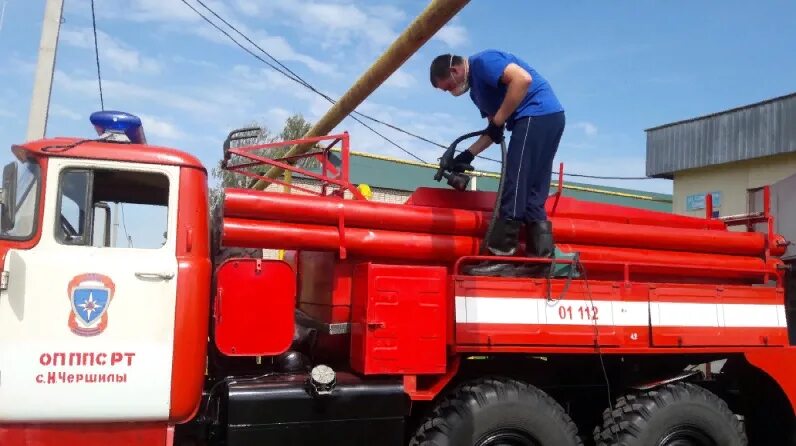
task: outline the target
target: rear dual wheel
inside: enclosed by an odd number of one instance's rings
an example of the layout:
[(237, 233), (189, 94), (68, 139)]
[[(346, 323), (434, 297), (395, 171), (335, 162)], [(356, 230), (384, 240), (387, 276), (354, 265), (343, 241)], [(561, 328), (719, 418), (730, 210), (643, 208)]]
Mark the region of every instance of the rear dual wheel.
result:
[(677, 383), (666, 385), (658, 389), (635, 395), (627, 395), (619, 398), (613, 410), (607, 408), (603, 415), (603, 426), (595, 429), (594, 439), (597, 446), (746, 446), (748, 442), (743, 426), (724, 401), (707, 389), (688, 383)]
[(516, 380), (503, 378), (484, 378), (460, 385), (446, 398), (441, 401), (410, 442), (409, 446), (583, 446), (577, 434), (577, 427), (559, 404), (538, 388)]

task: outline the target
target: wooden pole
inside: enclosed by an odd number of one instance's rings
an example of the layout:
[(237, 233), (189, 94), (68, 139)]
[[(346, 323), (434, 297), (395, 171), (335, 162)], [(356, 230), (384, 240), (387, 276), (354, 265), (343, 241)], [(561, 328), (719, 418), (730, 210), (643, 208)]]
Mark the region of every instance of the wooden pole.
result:
[[(427, 7), (403, 32), (351, 87), (304, 136), (306, 138), (325, 135), (332, 131), (342, 120), (352, 112), (410, 57), (467, 4), (470, 0), (433, 0)], [(305, 153), (311, 148), (312, 144), (293, 145), (285, 156), (288, 157)], [(282, 174), (283, 169), (273, 166), (263, 175), (272, 180)], [(271, 182), (259, 180), (251, 187), (262, 190)]]
[(26, 139), (29, 141), (44, 138), (45, 136), (49, 110), (57, 47), (63, 8), (63, 0), (47, 0), (45, 4), (41, 35), (29, 114)]

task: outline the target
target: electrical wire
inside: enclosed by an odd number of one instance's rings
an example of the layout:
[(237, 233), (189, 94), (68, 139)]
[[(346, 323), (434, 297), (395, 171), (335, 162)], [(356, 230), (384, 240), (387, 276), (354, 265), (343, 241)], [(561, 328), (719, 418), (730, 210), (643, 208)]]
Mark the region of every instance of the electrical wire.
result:
[[(317, 89), (292, 70), (247, 36), (205, 4), (202, 0), (195, 0), (205, 9), (269, 58), (287, 72), (286, 73), (276, 68), (272, 65), (264, 61), (270, 67), (280, 73), (292, 80), (302, 85), (325, 99), (333, 105), (337, 102), (333, 98)], [(391, 128), (395, 130), (437, 146), (441, 148), (446, 148), (446, 146), (405, 130), (401, 128), (355, 110), (352, 114), (356, 115)], [(386, 137), (357, 119), (352, 117), (356, 121), (370, 130), (416, 159), (422, 161), (422, 159), (407, 151)], [(223, 31), (221, 31), (231, 39), (233, 38)]]
[[(200, 0), (195, 0), (216, 17), (273, 60), (291, 74), (286, 73), (247, 48), (236, 39), (203, 14), (192, 5), (185, 0), (180, 0), (185, 4), (209, 24), (222, 33), (239, 47), (260, 61), (281, 74), (307, 88), (334, 104), (336, 101), (327, 95), (319, 91), (272, 56), (235, 27), (219, 16), (216, 12), (206, 5)], [(382, 138), (386, 141), (410, 156), (421, 162), (426, 163), (423, 159), (406, 149), (354, 116), (351, 116), (352, 119)]]
[(128, 244), (128, 248), (132, 248), (133, 246), (132, 238), (129, 234), (126, 227), (126, 220), (124, 210), (124, 203), (119, 202), (119, 205), (122, 219), (122, 224), (126, 239)]
[(96, 64), (97, 70), (99, 89), (99, 94), (101, 105), (101, 110), (105, 111), (104, 110), (104, 104), (101, 73), (100, 66), (100, 61), (98, 49), (97, 29), (96, 25), (95, 10), (94, 0), (91, 1), (92, 25), (93, 29), (95, 53)]
[[(186, 0), (180, 0), (208, 23), (245, 51), (274, 70), (291, 80), (301, 85), (333, 104), (337, 102), (328, 95), (320, 91), (276, 58), (216, 12), (201, 0), (194, 0), (202, 7), (274, 62), (280, 69), (256, 54), (199, 11)], [(351, 115), (356, 115), (376, 123), (380, 124), (407, 135), (441, 148), (447, 148), (447, 146), (368, 115), (354, 110)], [(564, 176), (608, 180), (648, 180), (654, 178), (644, 177), (602, 176), (571, 173), (564, 172)], [(421, 162), (425, 162), (421, 158), (404, 148), (355, 117), (351, 116), (351, 118), (402, 151)], [(476, 154), (476, 158), (501, 164), (500, 160)], [(557, 172), (550, 172), (556, 175)]]
[[(201, 0), (195, 0), (214, 16), (238, 34), (282, 68), (289, 73), (289, 75), (268, 64), (272, 68), (294, 81), (299, 83), (322, 97), (334, 105), (336, 101), (328, 95), (320, 91), (311, 85), (298, 74), (282, 63), (268, 52), (226, 20), (209, 7)], [(396, 126), (360, 112), (354, 110), (353, 114), (388, 127), (405, 134), (442, 148), (447, 148), (443, 144), (436, 142)], [(491, 161), (500, 162), (497, 159)]]
[(564, 299), (570, 286), (573, 277), (576, 272), (583, 281), (591, 307), (593, 325), (594, 329), (594, 344), (599, 360), (607, 394), (608, 406), (611, 413), (614, 409), (610, 381), (605, 364), (604, 357), (599, 341), (599, 329), (596, 308), (589, 284), (586, 269), (580, 259), (579, 253), (575, 252), (567, 272), (567, 278), (561, 293), (557, 298), (552, 298), (552, 277), (554, 273), (555, 264), (555, 258), (552, 259), (546, 278), (547, 288), (547, 305), (556, 306), (560, 301)]
[[(599, 342), (599, 329), (596, 316), (593, 320), (594, 324), (595, 340), (594, 338), (595, 347), (597, 351), (606, 387), (608, 406), (611, 412), (613, 412), (613, 398), (612, 398), (610, 382), (605, 365), (603, 354)], [(580, 270), (583, 277), (584, 284), (586, 288), (588, 297), (592, 307), (592, 312), (596, 308), (590, 288), (585, 266), (580, 262), (579, 258), (576, 254), (573, 266)]]

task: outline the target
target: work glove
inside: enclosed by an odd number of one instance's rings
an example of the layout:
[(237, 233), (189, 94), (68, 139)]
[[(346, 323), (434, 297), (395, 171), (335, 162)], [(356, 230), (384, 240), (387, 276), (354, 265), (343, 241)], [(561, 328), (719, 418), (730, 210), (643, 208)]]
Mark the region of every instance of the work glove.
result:
[(497, 126), (491, 119), (488, 126), (485, 131), (485, 134), (489, 136), (493, 143), (498, 144), (502, 143), (504, 139), (504, 125)]
[(448, 169), (454, 172), (461, 173), (466, 170), (471, 171), (475, 169), (471, 164), (475, 157), (469, 150), (465, 150), (455, 157)]

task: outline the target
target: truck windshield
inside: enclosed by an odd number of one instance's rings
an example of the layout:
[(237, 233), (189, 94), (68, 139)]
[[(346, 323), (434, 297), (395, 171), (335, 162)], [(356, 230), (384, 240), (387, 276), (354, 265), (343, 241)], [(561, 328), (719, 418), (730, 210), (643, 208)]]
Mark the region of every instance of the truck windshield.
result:
[(0, 239), (27, 239), (32, 236), (35, 228), (38, 206), (38, 199), (40, 183), (40, 166), (34, 161), (18, 162), (16, 185), (16, 211), (13, 226), (0, 232)]

